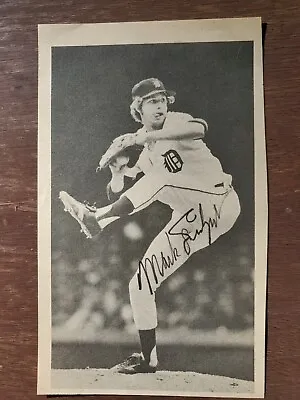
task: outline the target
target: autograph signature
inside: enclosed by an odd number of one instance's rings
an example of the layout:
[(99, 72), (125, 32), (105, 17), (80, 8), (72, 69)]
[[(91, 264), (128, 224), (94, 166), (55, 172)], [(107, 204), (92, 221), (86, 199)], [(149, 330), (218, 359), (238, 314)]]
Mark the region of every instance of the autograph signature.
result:
[[(169, 250), (169, 254), (165, 254), (161, 250), (159, 255), (154, 254), (139, 261), (137, 276), (139, 290), (143, 289), (142, 279), (144, 274), (151, 296), (154, 292), (149, 275), (149, 272), (152, 276), (156, 285), (159, 283), (159, 277), (164, 278), (166, 271), (173, 267), (181, 256), (178, 248), (172, 245), (170, 237), (175, 236), (179, 236), (182, 240), (182, 244), (183, 250), (188, 257), (191, 253), (191, 243), (195, 241), (204, 231), (207, 227), (207, 238), (209, 246), (212, 242), (212, 230), (218, 227), (218, 222), (221, 218), (221, 214), (216, 205), (213, 206), (215, 216), (205, 219), (202, 205), (199, 202), (199, 208), (196, 212), (194, 208), (189, 209), (186, 213), (181, 216), (169, 230), (165, 232), (168, 243)], [(199, 225), (193, 233), (186, 226), (195, 222)], [(181, 228), (179, 225), (183, 223), (185, 227)]]
[[(173, 236), (181, 236), (183, 240), (183, 248), (187, 255), (190, 255), (191, 252), (190, 243), (196, 240), (199, 235), (203, 233), (206, 226), (207, 228), (208, 242), (209, 246), (212, 242), (212, 229), (218, 227), (218, 221), (221, 217), (220, 212), (215, 205), (213, 206), (214, 210), (214, 218), (209, 217), (206, 221), (203, 214), (203, 209), (201, 204), (199, 204), (199, 214), (197, 214), (193, 208), (187, 211), (168, 231), (168, 235)], [(181, 221), (183, 221), (191, 224), (197, 220), (197, 218), (200, 218), (200, 222), (199, 224), (200, 228), (197, 228), (192, 236), (187, 228), (183, 228), (177, 232), (174, 232), (174, 228), (179, 225)]]

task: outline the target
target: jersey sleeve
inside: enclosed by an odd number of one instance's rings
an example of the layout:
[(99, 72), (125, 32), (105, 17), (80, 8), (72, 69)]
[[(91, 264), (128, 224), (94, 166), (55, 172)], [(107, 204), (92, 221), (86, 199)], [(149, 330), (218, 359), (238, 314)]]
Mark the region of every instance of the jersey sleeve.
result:
[(207, 122), (203, 119), (199, 118), (195, 118), (189, 114), (185, 113), (175, 112), (169, 112), (168, 115), (165, 125), (165, 127), (170, 128), (176, 126), (181, 123), (186, 123), (190, 122), (195, 123), (199, 123), (204, 126), (205, 133), (208, 129), (208, 125)]
[(189, 122), (201, 123), (199, 124), (203, 125), (204, 129), (204, 131), (205, 133), (208, 129), (208, 125), (206, 121), (202, 119), (198, 118), (193, 118), (192, 116), (192, 118)]

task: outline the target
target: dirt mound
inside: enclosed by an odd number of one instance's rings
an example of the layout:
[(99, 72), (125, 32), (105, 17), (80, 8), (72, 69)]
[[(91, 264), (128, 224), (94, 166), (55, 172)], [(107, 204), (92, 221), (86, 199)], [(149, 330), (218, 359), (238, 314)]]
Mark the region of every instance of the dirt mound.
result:
[(228, 395), (237, 393), (246, 397), (254, 393), (254, 383), (227, 377), (209, 375), (192, 372), (180, 372), (160, 371), (154, 374), (122, 375), (106, 369), (91, 369), (77, 370), (74, 369), (70, 370), (52, 370), (51, 383), (53, 394), (64, 394), (68, 393), (73, 394), (101, 394), (137, 394), (170, 395), (197, 396), (201, 395), (214, 396), (222, 394)]

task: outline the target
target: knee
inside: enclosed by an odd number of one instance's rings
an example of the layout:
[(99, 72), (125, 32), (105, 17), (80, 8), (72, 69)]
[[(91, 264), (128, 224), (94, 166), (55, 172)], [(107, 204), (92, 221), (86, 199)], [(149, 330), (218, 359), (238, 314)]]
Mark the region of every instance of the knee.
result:
[(241, 212), (241, 208), (239, 198), (236, 192), (234, 192), (233, 207), (235, 211), (235, 221), (238, 218)]
[(241, 208), (238, 196), (236, 192), (232, 192), (227, 202), (226, 200), (224, 206), (224, 211), (222, 214), (222, 221), (223, 229), (224, 233), (228, 231), (232, 228), (239, 216), (241, 211)]

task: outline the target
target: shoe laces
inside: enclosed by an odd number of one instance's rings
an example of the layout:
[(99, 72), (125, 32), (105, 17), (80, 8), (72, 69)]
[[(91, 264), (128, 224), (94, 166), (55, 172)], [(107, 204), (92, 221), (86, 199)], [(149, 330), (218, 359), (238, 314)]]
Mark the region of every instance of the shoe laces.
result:
[(140, 354), (138, 353), (134, 353), (128, 357), (127, 358), (126, 360), (129, 360), (127, 361), (132, 360), (138, 358), (142, 358)]

